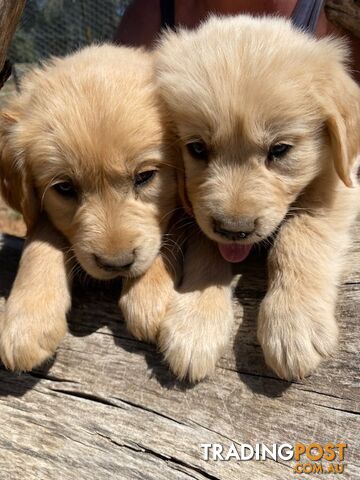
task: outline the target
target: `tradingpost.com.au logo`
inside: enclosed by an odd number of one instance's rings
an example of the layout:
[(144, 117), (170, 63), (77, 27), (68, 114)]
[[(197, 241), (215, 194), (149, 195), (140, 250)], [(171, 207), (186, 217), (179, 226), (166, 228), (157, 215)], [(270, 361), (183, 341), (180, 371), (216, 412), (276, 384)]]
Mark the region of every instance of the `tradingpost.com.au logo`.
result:
[(244, 444), (235, 445), (233, 442), (228, 448), (221, 444), (213, 443), (206, 443), (200, 444), (203, 459), (207, 461), (264, 461), (268, 459), (288, 461), (293, 461), (292, 467), (295, 473), (304, 474), (324, 474), (329, 473), (336, 474), (340, 474), (344, 473), (346, 464), (344, 462), (347, 446), (344, 442), (322, 444), (314, 442), (310, 444), (297, 443), (293, 445), (287, 443), (267, 445), (260, 443), (254, 445)]

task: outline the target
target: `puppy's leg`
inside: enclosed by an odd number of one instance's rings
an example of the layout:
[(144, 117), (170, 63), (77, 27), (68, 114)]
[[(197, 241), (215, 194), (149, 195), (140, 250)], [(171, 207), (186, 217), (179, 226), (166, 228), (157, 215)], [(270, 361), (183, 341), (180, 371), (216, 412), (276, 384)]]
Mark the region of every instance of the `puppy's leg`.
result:
[(262, 346), (266, 362), (280, 377), (290, 380), (306, 377), (318, 365), (321, 359), (332, 354), (337, 346), (338, 329), (335, 319), (335, 309), (337, 290), (345, 250), (348, 244), (349, 236), (339, 223), (331, 225), (327, 219), (313, 217), (305, 214), (291, 219), (282, 226), (274, 245), (269, 255), (268, 265), (269, 269), (269, 289), (261, 305), (258, 322), (258, 338)]
[(189, 218), (182, 210), (172, 217), (168, 226), (168, 232), (164, 237), (163, 247), (153, 264), (145, 274), (137, 278), (124, 279), (122, 292), (119, 304), (129, 331), (140, 340), (155, 343), (157, 338), (160, 323), (163, 319), (171, 296), (182, 274), (183, 255), (182, 250), (188, 231)]
[(172, 296), (166, 316), (160, 326), (159, 343), (161, 349), (173, 372), (181, 379), (188, 377), (190, 381), (194, 382), (202, 379), (213, 372), (216, 364), (228, 342), (234, 317), (233, 313), (231, 293), (231, 283), (232, 277), (231, 266), (221, 258), (216, 245), (199, 233), (194, 233), (188, 243), (185, 256), (184, 277), (180, 288)]
[(160, 323), (164, 317), (166, 309), (168, 305), (171, 294), (175, 287), (176, 273), (163, 255), (160, 253), (148, 271), (140, 277), (132, 279), (125, 279), (123, 283), (123, 287), (119, 305), (121, 309), (129, 331), (139, 340), (151, 342), (155, 343), (157, 336)]
[(67, 246), (65, 241), (46, 220), (42, 219), (26, 243), (21, 259), (18, 272), (11, 292), (6, 304), (4, 316), (0, 324), (0, 358), (8, 369), (29, 371), (52, 355), (67, 331), (66, 314), (70, 307), (70, 288), (63, 248)]

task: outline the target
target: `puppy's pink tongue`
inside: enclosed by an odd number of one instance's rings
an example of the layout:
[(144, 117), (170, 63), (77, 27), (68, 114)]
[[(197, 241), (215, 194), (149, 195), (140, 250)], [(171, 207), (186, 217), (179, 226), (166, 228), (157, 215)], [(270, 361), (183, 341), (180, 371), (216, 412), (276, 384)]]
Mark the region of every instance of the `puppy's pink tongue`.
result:
[(218, 243), (218, 247), (221, 254), (224, 259), (229, 262), (236, 263), (241, 262), (246, 259), (250, 252), (253, 245), (241, 245), (233, 243), (234, 244), (224, 244)]

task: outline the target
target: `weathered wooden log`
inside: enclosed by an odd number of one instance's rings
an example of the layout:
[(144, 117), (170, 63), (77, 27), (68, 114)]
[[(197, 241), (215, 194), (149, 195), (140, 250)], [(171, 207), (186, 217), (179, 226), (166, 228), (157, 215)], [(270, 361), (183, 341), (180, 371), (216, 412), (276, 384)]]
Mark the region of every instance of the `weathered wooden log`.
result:
[(328, 19), (334, 24), (339, 27), (349, 31), (358, 38), (360, 38), (360, 2), (357, 0), (327, 0), (325, 6), (325, 11)]
[[(85, 283), (74, 288), (73, 307), (69, 317), (69, 332), (59, 347), (55, 359), (31, 373), (15, 374), (0, 368), (0, 480), (71, 480), (75, 478), (103, 480), (236, 480), (240, 479), (275, 480), (315, 476), (294, 474), (295, 461), (235, 461), (204, 461), (201, 443), (220, 443), (227, 453), (230, 444), (283, 443), (342, 442), (346, 443), (344, 479), (359, 480), (359, 390), (356, 382), (359, 377), (360, 243), (360, 221), (354, 233), (355, 242), (350, 253), (352, 269), (339, 291), (337, 314), (340, 330), (339, 348), (333, 358), (325, 362), (307, 379), (292, 383), (282, 381), (265, 366), (261, 350), (256, 339), (256, 315), (266, 288), (265, 258), (254, 255), (238, 266), (240, 277), (236, 291), (234, 336), (219, 363), (214, 376), (194, 386), (176, 381), (155, 346), (136, 341), (127, 331), (118, 308), (119, 285)], [(0, 236), (0, 316), (12, 283), (23, 243), (14, 237)]]
[(11, 73), (11, 69), (10, 65), (6, 60), (6, 55), (12, 38), (15, 32), (17, 24), (20, 18), (24, 8), (26, 0), (0, 0), (0, 88), (1, 88)]

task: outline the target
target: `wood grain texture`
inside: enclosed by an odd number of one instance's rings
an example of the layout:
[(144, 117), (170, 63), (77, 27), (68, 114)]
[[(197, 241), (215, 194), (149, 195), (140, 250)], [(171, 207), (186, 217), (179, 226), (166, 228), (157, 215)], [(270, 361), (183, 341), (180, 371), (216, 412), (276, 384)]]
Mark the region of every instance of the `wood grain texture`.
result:
[(6, 59), (6, 55), (12, 38), (16, 28), (18, 22), (20, 18), (24, 8), (26, 0), (0, 0), (0, 71), (2, 70)]
[[(331, 475), (295, 475), (291, 467), (294, 462), (268, 460), (264, 462), (204, 461), (201, 454), (200, 443), (242, 444), (346, 441), (348, 445), (345, 474), (336, 476), (352, 480), (360, 478), (359, 457), (360, 448), (359, 427), (359, 331), (358, 324), (360, 301), (360, 224), (355, 229), (356, 241), (349, 257), (352, 268), (340, 290), (338, 312), (341, 334), (339, 350), (335, 358), (323, 364), (313, 376), (301, 382), (289, 383), (278, 379), (264, 364), (261, 350), (256, 340), (256, 312), (265, 290), (266, 278), (263, 255), (254, 256), (239, 266), (239, 279), (236, 289), (236, 305), (237, 321), (233, 339), (213, 378), (194, 386), (175, 381), (154, 347), (134, 340), (126, 331), (116, 304), (120, 285), (90, 283), (75, 287), (73, 308), (69, 318), (69, 333), (59, 348), (55, 359), (44, 367), (29, 374), (15, 375), (0, 368), (0, 480), (140, 479), (169, 480), (175, 479), (270, 480), (317, 478), (337, 478)], [(21, 242), (13, 237), (3, 237), (0, 253), (0, 289), (2, 310), (16, 271)]]

